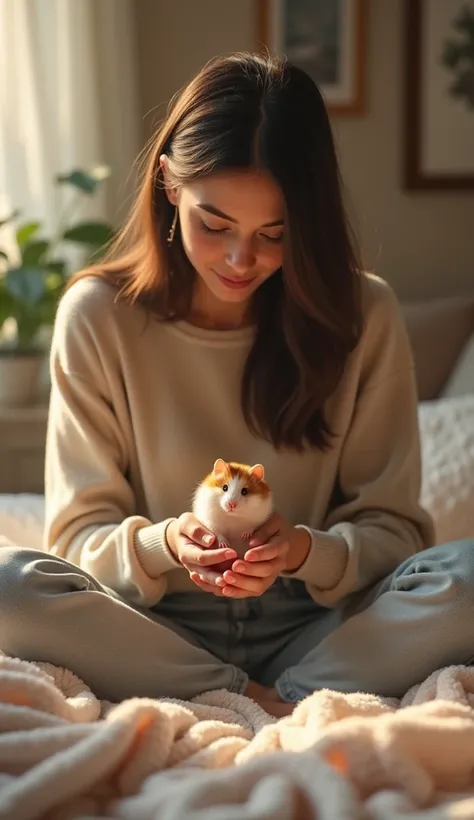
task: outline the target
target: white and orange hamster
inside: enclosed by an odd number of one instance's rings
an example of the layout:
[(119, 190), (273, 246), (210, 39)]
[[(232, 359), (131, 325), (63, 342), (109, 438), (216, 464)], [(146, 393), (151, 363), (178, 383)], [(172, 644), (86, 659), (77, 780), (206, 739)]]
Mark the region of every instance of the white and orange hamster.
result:
[(264, 467), (260, 464), (251, 466), (234, 462), (226, 462), (220, 458), (215, 461), (213, 471), (207, 475), (199, 485), (194, 493), (192, 511), (198, 520), (216, 535), (220, 546), (230, 546), (241, 556), (248, 548), (248, 541), (254, 532), (269, 518), (273, 511), (273, 495), (265, 479)]

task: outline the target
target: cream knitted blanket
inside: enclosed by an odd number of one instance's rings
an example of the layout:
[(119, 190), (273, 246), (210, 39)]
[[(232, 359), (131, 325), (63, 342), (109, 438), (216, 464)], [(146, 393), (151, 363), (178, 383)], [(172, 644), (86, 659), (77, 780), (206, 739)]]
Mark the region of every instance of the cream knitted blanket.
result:
[(401, 702), (362, 694), (345, 695), (326, 690), (317, 692), (298, 705), (290, 718), (272, 719), (250, 699), (221, 690), (207, 693), (189, 702), (135, 698), (116, 705), (100, 701), (72, 672), (45, 664), (34, 664), (0, 655), (0, 818), (11, 820), (65, 820), (106, 816), (126, 820), (345, 820), (437, 820), (441, 818), (474, 818), (474, 667), (446, 667), (409, 691)]

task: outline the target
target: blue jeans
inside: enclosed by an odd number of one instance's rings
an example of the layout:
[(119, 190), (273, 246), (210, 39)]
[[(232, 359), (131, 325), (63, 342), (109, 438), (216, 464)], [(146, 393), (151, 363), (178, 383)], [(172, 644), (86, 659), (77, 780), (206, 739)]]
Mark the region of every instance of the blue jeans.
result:
[(275, 686), (283, 699), (294, 703), (314, 691), (325, 687), (345, 692), (363, 691), (385, 696), (399, 697), (441, 666), (470, 663), (474, 655), (474, 539), (433, 547), (406, 560), (389, 576), (372, 587), (348, 597), (339, 608), (325, 609), (315, 604), (301, 581), (280, 578), (260, 597), (232, 601), (201, 592), (168, 594), (152, 610), (133, 607), (100, 585), (94, 578), (63, 559), (31, 549), (4, 548), (0, 550), (0, 650), (27, 660), (45, 661), (71, 669), (100, 697), (115, 701), (134, 696), (191, 698), (204, 691), (223, 688), (243, 693), (249, 678), (268, 686)]

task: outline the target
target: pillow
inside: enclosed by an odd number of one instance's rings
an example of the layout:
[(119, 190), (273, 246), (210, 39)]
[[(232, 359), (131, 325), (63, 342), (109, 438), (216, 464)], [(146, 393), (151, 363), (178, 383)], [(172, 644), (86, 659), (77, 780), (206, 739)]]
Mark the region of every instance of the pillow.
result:
[(418, 391), (420, 401), (433, 400), (441, 397), (443, 387), (452, 372), (461, 351), (474, 330), (474, 296), (435, 299), (425, 302), (406, 303), (402, 308), (415, 362)]
[(474, 395), (474, 333), (473, 333), (462, 351), (451, 375), (442, 393), (443, 397), (450, 398), (470, 394)]
[(436, 544), (464, 538), (474, 538), (474, 394), (452, 398), (444, 398), (429, 402), (420, 403), (418, 412), (420, 426), (423, 474), (421, 500), (422, 504), (431, 514), (434, 520), (436, 531)]
[(44, 522), (44, 499), (42, 495), (28, 494), (0, 494), (0, 546), (12, 545), (42, 549), (42, 537)]

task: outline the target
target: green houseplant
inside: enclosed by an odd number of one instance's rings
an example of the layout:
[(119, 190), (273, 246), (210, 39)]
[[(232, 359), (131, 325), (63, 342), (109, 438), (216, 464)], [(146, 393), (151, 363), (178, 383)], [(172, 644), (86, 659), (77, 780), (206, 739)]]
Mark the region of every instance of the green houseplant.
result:
[(454, 97), (462, 101), (470, 110), (474, 110), (474, 10), (467, 5), (462, 7), (452, 23), (453, 35), (444, 44), (441, 56), (441, 62), (455, 76), (449, 88), (449, 93)]
[[(49, 238), (42, 236), (41, 223), (36, 221), (21, 222), (16, 228), (16, 250), (15, 257), (0, 246), (0, 405), (15, 406), (31, 402), (36, 396), (39, 373), (46, 351), (44, 336), (52, 327), (58, 302), (69, 276), (72, 272), (64, 256), (64, 251), (68, 244), (80, 245), (85, 252), (84, 262), (98, 258), (113, 236), (112, 225), (98, 220), (74, 221), (74, 215), (85, 197), (93, 197), (111, 171), (103, 165), (90, 169), (76, 169), (56, 177), (55, 184), (68, 186), (72, 191), (72, 195), (59, 218), (53, 235)], [(16, 211), (0, 223), (0, 228), (7, 223), (16, 222), (20, 214)]]

